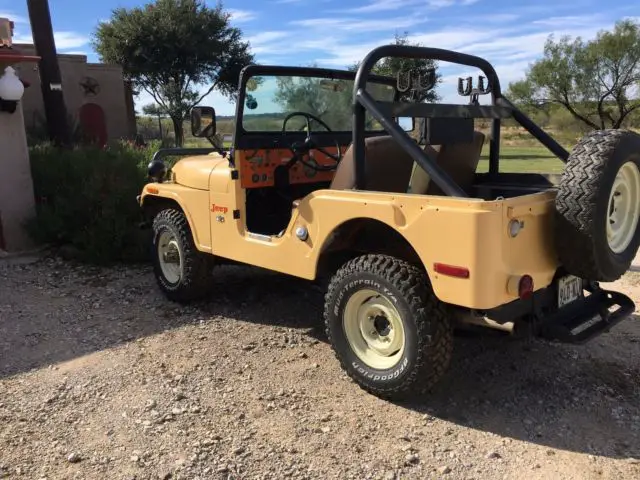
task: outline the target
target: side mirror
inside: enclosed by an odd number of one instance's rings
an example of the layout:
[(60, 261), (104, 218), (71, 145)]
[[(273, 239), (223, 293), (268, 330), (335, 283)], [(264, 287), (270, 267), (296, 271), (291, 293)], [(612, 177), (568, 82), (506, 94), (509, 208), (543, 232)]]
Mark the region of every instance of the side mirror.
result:
[(190, 119), (191, 123), (191, 132), (194, 137), (203, 137), (207, 138), (212, 137), (216, 134), (216, 121), (215, 110), (213, 107), (205, 106), (192, 107)]

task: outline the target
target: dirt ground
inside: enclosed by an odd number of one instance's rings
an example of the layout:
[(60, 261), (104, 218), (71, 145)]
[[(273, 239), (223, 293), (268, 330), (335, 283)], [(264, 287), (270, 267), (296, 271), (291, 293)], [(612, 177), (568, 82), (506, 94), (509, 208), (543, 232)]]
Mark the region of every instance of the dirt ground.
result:
[[(455, 359), (447, 377), (432, 393), (403, 404), (385, 402), (363, 392), (342, 373), (321, 329), (322, 292), (303, 281), (250, 268), (224, 267), (217, 271), (212, 299), (184, 309), (163, 299), (148, 267), (93, 269), (50, 258), (33, 262), (0, 259), (0, 478), (57, 479), (401, 479), (640, 479), (640, 316), (635, 316), (584, 347), (535, 341), (532, 346), (492, 335), (457, 337)], [(635, 272), (616, 285), (640, 302), (640, 273)]]

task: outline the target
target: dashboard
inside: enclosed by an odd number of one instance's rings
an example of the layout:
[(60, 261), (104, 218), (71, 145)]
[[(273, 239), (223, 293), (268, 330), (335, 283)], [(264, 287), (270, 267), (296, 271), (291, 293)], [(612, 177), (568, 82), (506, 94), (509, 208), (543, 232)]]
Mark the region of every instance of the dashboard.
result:
[[(284, 165), (292, 159), (294, 153), (288, 148), (260, 148), (254, 149), (235, 150), (234, 156), (240, 172), (241, 187), (246, 188), (253, 188), (270, 187), (275, 185), (274, 173), (277, 167)], [(318, 171), (305, 165), (300, 162), (296, 162), (289, 171), (289, 184), (298, 184), (331, 181), (336, 171)], [(327, 166), (336, 165), (335, 161), (317, 150), (312, 150), (302, 158), (308, 163), (315, 163), (321, 166)], [(333, 155), (338, 154), (338, 148), (336, 144), (322, 148)], [(347, 150), (348, 146), (341, 146), (341, 156)]]

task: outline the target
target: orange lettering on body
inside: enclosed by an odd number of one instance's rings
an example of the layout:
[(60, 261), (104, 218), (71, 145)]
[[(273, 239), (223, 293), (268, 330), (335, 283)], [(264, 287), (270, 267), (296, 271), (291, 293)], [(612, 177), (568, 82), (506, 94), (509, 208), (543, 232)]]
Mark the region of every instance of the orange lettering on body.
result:
[(211, 212), (220, 212), (224, 214), (226, 214), (228, 210), (228, 208), (224, 206), (220, 206), (215, 204), (212, 204), (211, 208)]

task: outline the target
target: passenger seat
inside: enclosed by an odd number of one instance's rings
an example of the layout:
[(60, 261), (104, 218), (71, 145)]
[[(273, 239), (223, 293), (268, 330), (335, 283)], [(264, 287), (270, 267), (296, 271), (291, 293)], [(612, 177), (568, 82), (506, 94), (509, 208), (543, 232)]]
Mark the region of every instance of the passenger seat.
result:
[[(474, 131), (472, 143), (446, 143), (442, 145), (426, 145), (424, 149), (428, 156), (435, 160), (438, 165), (466, 192), (470, 192), (475, 180), (475, 176), (485, 138), (482, 132)], [(408, 193), (432, 195), (446, 195), (439, 186), (431, 180), (430, 175), (414, 161), (411, 177), (409, 183)]]
[[(389, 135), (378, 136), (365, 138), (365, 172), (366, 190), (371, 191), (399, 193), (406, 193), (414, 162), (412, 157)], [(350, 145), (339, 164), (329, 188), (341, 190), (354, 189), (356, 185), (355, 178), (355, 159), (353, 153), (353, 145)]]

